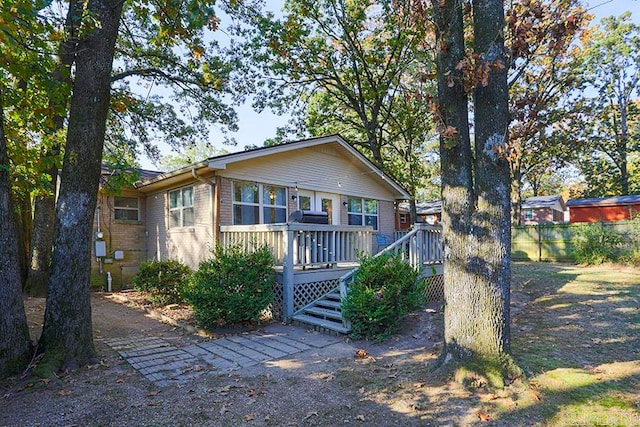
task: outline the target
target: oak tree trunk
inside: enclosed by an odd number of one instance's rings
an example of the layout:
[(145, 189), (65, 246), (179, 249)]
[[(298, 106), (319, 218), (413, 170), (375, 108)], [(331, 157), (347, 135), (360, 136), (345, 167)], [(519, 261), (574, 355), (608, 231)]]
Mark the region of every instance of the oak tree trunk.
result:
[[(54, 238), (55, 210), (55, 196), (58, 179), (58, 166), (61, 153), (59, 142), (43, 153), (52, 165), (45, 173), (49, 176), (49, 195), (36, 197), (34, 203), (33, 230), (31, 241), (29, 269), (26, 286), (31, 296), (40, 297), (46, 297)], [(78, 27), (82, 17), (82, 3), (74, 0), (69, 2), (65, 26), (66, 37), (61, 41), (58, 50), (58, 62), (51, 76), (59, 85), (61, 93), (49, 96), (49, 108), (56, 113), (52, 120), (53, 124), (51, 133), (56, 134), (63, 129), (69, 100), (69, 90), (71, 83), (71, 68), (74, 61)]]
[(11, 197), (11, 184), (9, 174), (9, 163), (4, 128), (4, 120), (2, 112), (2, 95), (0, 91), (0, 249), (0, 378), (3, 378), (26, 367), (30, 359), (32, 349), (22, 297), (21, 280), (19, 266), (18, 232), (14, 207)]
[(45, 356), (43, 360), (44, 369), (56, 370), (68, 368), (72, 369), (95, 360), (91, 318), (90, 293), (90, 267), (92, 227), (98, 192), (105, 128), (110, 99), (110, 79), (114, 50), (123, 3), (118, 0), (89, 0), (88, 5), (89, 15), (97, 20), (97, 25), (86, 32), (78, 42), (76, 61), (76, 77), (74, 82), (59, 194), (56, 209), (55, 240), (43, 330), (39, 345)]
[(482, 62), (491, 68), (487, 87), (477, 87), (474, 93), (475, 143), (472, 150), (469, 136), (468, 113), (468, 97), (463, 87), (462, 75), (457, 66), (464, 57), (463, 3), (456, 0), (448, 0), (434, 5), (437, 32), (438, 99), (443, 130), (440, 141), (443, 209), (445, 321), (445, 346), (441, 360), (445, 365), (453, 361), (478, 360), (498, 360), (509, 352), (510, 231), (510, 183), (509, 165), (501, 156), (506, 146), (508, 118), (508, 99), (506, 79), (506, 63), (502, 36), (503, 22), (502, 0), (475, 0), (473, 4), (475, 49)]

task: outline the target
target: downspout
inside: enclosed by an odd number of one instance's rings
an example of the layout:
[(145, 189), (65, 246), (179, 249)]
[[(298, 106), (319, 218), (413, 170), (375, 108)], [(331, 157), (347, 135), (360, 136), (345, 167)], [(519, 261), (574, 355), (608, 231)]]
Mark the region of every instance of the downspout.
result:
[(209, 187), (209, 216), (211, 223), (212, 249), (214, 248), (217, 241), (216, 228), (214, 217), (214, 192), (215, 184), (210, 180), (204, 178), (198, 175), (194, 166), (191, 171), (193, 178), (208, 185)]

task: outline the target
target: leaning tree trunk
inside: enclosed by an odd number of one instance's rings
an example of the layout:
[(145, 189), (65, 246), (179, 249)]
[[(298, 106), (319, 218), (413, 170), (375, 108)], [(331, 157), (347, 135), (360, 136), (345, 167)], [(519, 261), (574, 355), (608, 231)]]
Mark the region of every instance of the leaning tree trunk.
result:
[(9, 165), (6, 142), (3, 125), (2, 102), (1, 91), (0, 93), (0, 249), (0, 302), (0, 378), (3, 378), (27, 366), (31, 353), (31, 344), (27, 322), (22, 299), (22, 294), (18, 255), (18, 232), (15, 213), (11, 195), (11, 183), (9, 175)]
[(471, 153), (467, 116), (467, 96), (463, 87), (463, 77), (456, 67), (464, 57), (463, 19), (462, 2), (449, 0), (434, 6), (438, 31), (438, 97), (443, 125), (440, 142), (443, 202), (443, 231), (445, 246), (444, 271), (445, 317), (445, 346), (441, 359), (444, 365), (458, 363), (497, 361), (509, 351), (509, 314), (508, 310), (510, 277), (510, 190), (509, 165), (501, 156), (506, 146), (508, 115), (506, 72), (502, 35), (503, 12), (501, 0), (474, 0), (475, 48), (485, 66), (490, 69), (489, 84), (475, 90), (475, 134), (474, 157)]
[[(26, 286), (31, 296), (40, 297), (46, 296), (48, 284), (51, 259), (54, 237), (55, 211), (55, 196), (58, 179), (58, 168), (61, 152), (61, 143), (56, 141), (53, 146), (47, 149), (43, 154), (52, 166), (45, 172), (49, 177), (49, 194), (42, 196), (36, 196), (34, 204), (33, 227), (31, 239), (30, 260)], [(51, 95), (49, 99), (49, 109), (56, 112), (52, 120), (53, 124), (49, 131), (53, 135), (58, 135), (63, 128), (68, 108), (71, 68), (75, 57), (74, 53), (78, 27), (81, 19), (83, 3), (75, 0), (69, 2), (65, 26), (65, 37), (60, 43), (58, 50), (58, 62), (52, 74), (52, 78), (58, 83), (58, 87), (61, 93)]]
[(90, 0), (88, 4), (89, 15), (97, 21), (96, 25), (85, 33), (78, 43), (76, 62), (76, 76), (73, 89), (59, 195), (56, 210), (55, 241), (43, 331), (39, 345), (44, 354), (43, 370), (72, 369), (95, 360), (91, 316), (90, 293), (90, 267), (92, 226), (97, 199), (106, 121), (110, 99), (110, 80), (115, 44), (123, 2), (116, 0)]

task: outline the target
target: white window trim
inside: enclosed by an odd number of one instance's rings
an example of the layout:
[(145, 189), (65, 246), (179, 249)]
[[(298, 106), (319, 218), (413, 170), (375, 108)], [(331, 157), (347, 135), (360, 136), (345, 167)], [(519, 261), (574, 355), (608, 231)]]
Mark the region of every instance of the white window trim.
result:
[[(114, 216), (114, 221), (129, 222), (129, 223), (136, 222), (140, 222), (140, 198), (133, 196), (114, 196), (113, 202)], [(137, 219), (133, 220), (129, 219), (116, 219), (116, 210), (136, 211), (137, 215), (136, 214)], [(117, 206), (116, 201), (119, 198), (124, 198), (135, 199), (137, 202), (137, 207), (133, 208), (125, 206)]]
[[(168, 223), (170, 229), (183, 228), (189, 228), (195, 225), (184, 225), (184, 210), (190, 208), (194, 210), (194, 221), (195, 219), (195, 186), (191, 185), (171, 190), (168, 191), (168, 204), (169, 218), (168, 216), (169, 225)], [(183, 191), (190, 187), (193, 195), (193, 200), (191, 205), (187, 206), (182, 205), (183, 201)], [(180, 199), (180, 207), (171, 208), (171, 193), (175, 192), (180, 192), (179, 201)], [(179, 225), (171, 227), (171, 212), (178, 211), (180, 212), (180, 218)]]
[[(374, 229), (374, 231), (379, 231), (380, 227), (380, 214), (379, 216), (380, 208), (380, 204), (378, 200), (374, 199), (368, 199), (360, 197), (348, 197), (348, 199), (359, 199), (361, 207), (361, 212), (355, 212), (349, 211), (349, 203), (347, 206), (347, 219), (352, 215), (359, 215), (361, 218), (361, 225), (366, 225), (364, 220), (366, 216), (376, 217), (376, 222), (377, 226)], [(365, 201), (375, 201), (377, 206), (376, 214), (365, 213)]]
[[(258, 206), (259, 224), (265, 224), (264, 219), (264, 208), (274, 208), (285, 209), (285, 217), (288, 217), (288, 206), (286, 203), (288, 199), (288, 189), (285, 187), (273, 184), (265, 184), (248, 181), (232, 181), (232, 219), (233, 225), (236, 225), (235, 210), (235, 205), (248, 206)], [(236, 184), (244, 184), (258, 185), (258, 203), (238, 201), (235, 200), (235, 188)], [(277, 205), (265, 204), (263, 201), (263, 197), (264, 187), (272, 187), (283, 188), (285, 191), (285, 205)]]

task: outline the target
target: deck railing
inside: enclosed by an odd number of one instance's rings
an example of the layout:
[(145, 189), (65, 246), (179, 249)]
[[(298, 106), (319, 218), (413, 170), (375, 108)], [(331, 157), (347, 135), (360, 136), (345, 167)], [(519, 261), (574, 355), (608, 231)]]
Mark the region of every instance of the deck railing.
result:
[[(418, 223), (417, 222), (409, 232), (405, 234), (398, 240), (375, 255), (375, 257), (388, 253), (399, 254), (410, 263), (412, 267), (420, 270), (429, 265), (441, 264), (443, 261), (443, 253), (442, 230), (441, 226)], [(349, 286), (354, 282), (357, 268), (340, 277), (340, 290), (341, 298), (345, 299)]]
[(220, 226), (220, 242), (225, 246), (236, 244), (248, 250), (256, 245), (266, 244), (271, 250), (278, 266), (304, 267), (322, 265), (357, 262), (359, 254), (363, 253), (367, 254), (371, 253), (372, 245), (372, 228), (367, 226), (342, 226), (295, 223), (283, 224)]
[(282, 311), (286, 320), (294, 313), (294, 278), (295, 270), (300, 270), (307, 267), (324, 266), (334, 267), (340, 263), (357, 263), (359, 254), (371, 254), (373, 244), (372, 227), (366, 226), (347, 226), (325, 225), (298, 223), (279, 224), (220, 226), (220, 243), (225, 246), (237, 244), (247, 250), (251, 249), (257, 245), (265, 244), (272, 250), (277, 266), (282, 266), (283, 296)]

